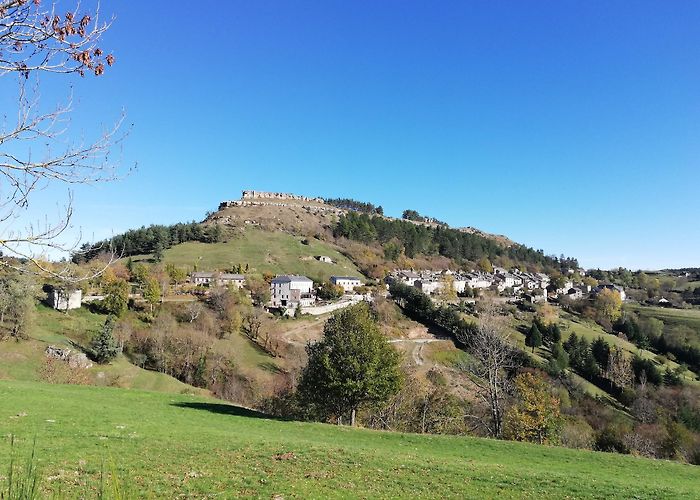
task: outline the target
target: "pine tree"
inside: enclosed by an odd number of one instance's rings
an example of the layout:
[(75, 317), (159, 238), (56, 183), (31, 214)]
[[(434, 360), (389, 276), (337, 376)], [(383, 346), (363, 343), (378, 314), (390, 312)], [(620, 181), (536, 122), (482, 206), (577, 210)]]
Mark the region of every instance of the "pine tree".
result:
[(114, 324), (115, 320), (113, 316), (109, 316), (105, 322), (101, 330), (93, 339), (91, 345), (92, 353), (94, 358), (98, 363), (103, 364), (108, 363), (116, 357), (119, 351), (117, 343), (113, 335)]
[(526, 346), (531, 347), (533, 354), (535, 348), (542, 345), (542, 335), (537, 325), (533, 323), (526, 336)]

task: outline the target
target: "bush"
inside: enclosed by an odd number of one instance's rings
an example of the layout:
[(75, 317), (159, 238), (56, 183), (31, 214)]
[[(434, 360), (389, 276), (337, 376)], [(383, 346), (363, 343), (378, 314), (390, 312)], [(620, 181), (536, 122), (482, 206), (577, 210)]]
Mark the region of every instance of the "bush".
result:
[(560, 442), (564, 447), (578, 449), (592, 449), (596, 441), (595, 436), (595, 432), (591, 426), (583, 419), (579, 417), (573, 417), (566, 420), (561, 431)]

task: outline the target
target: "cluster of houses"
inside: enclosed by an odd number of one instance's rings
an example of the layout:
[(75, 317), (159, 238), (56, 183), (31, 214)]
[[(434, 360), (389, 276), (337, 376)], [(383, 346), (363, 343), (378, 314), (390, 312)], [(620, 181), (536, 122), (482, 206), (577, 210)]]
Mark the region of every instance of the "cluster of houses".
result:
[(399, 282), (416, 288), (428, 295), (440, 294), (445, 291), (445, 287), (451, 287), (458, 294), (478, 294), (480, 290), (490, 290), (503, 295), (514, 297), (519, 296), (530, 302), (536, 303), (567, 296), (571, 300), (579, 300), (596, 294), (605, 289), (611, 289), (618, 292), (624, 301), (626, 297), (623, 287), (611, 284), (598, 286), (594, 288), (582, 283), (574, 283), (573, 279), (568, 279), (560, 286), (555, 285), (547, 274), (523, 272), (517, 269), (509, 270), (502, 268), (494, 268), (492, 273), (480, 271), (460, 272), (453, 272), (449, 270), (439, 272), (431, 271), (398, 270), (391, 273), (384, 281), (388, 284)]
[[(270, 299), (269, 306), (276, 308), (296, 309), (298, 307), (309, 307), (315, 304), (317, 299), (313, 280), (305, 276), (295, 275), (278, 275), (270, 281)], [(190, 276), (190, 282), (195, 285), (206, 286), (233, 286), (239, 289), (245, 285), (245, 275), (215, 272), (193, 272)], [(341, 287), (345, 293), (350, 293), (363, 284), (359, 278), (347, 276), (331, 276), (330, 281), (333, 285)]]
[[(314, 288), (314, 282), (310, 279), (304, 276), (294, 275), (280, 275), (272, 279), (270, 285), (271, 298), (270, 303), (270, 307), (283, 307), (289, 309), (295, 309), (298, 307), (308, 307), (314, 305), (317, 299)], [(341, 287), (345, 293), (351, 293), (358, 287), (362, 285), (361, 280), (356, 277), (342, 276), (332, 276), (330, 279), (331, 284)]]

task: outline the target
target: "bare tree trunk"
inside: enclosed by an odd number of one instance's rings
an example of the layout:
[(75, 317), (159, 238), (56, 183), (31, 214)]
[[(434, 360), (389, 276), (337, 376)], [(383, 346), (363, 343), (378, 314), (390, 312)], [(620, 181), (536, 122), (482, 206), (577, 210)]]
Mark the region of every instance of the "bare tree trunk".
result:
[(351, 426), (354, 427), (355, 427), (356, 419), (356, 410), (354, 407), (351, 412)]

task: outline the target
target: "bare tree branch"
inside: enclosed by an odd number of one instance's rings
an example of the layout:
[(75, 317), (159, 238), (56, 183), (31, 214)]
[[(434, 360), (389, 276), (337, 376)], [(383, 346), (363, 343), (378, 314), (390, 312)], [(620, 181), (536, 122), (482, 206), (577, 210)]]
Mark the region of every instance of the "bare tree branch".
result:
[[(69, 137), (70, 115), (73, 110), (72, 92), (66, 102), (47, 110), (40, 106), (39, 74), (76, 74), (83, 76), (90, 72), (99, 77), (114, 61), (114, 56), (105, 54), (98, 44), (102, 35), (110, 28), (113, 20), (100, 21), (99, 3), (92, 13), (82, 12), (80, 3), (62, 13), (58, 12), (55, 3), (44, 9), (40, 0), (0, 0), (0, 76), (10, 77), (15, 74), (18, 89), (16, 114), (5, 116), (0, 128), (0, 224), (0, 249), (5, 257), (0, 265), (27, 270), (28, 263), (34, 272), (69, 282), (95, 277), (78, 275), (68, 266), (58, 270), (48, 262), (47, 255), (69, 254), (77, 251), (80, 239), (70, 244), (62, 241), (64, 233), (70, 228), (73, 215), (73, 193), (68, 189), (68, 199), (60, 215), (52, 220), (47, 216), (41, 224), (22, 223), (36, 192), (53, 185), (91, 184), (116, 180), (119, 162), (112, 158), (115, 147), (121, 144), (126, 134), (121, 131), (124, 118), (123, 113), (116, 123), (97, 134), (95, 139), (75, 141)], [(109, 263), (116, 257), (113, 252)]]

